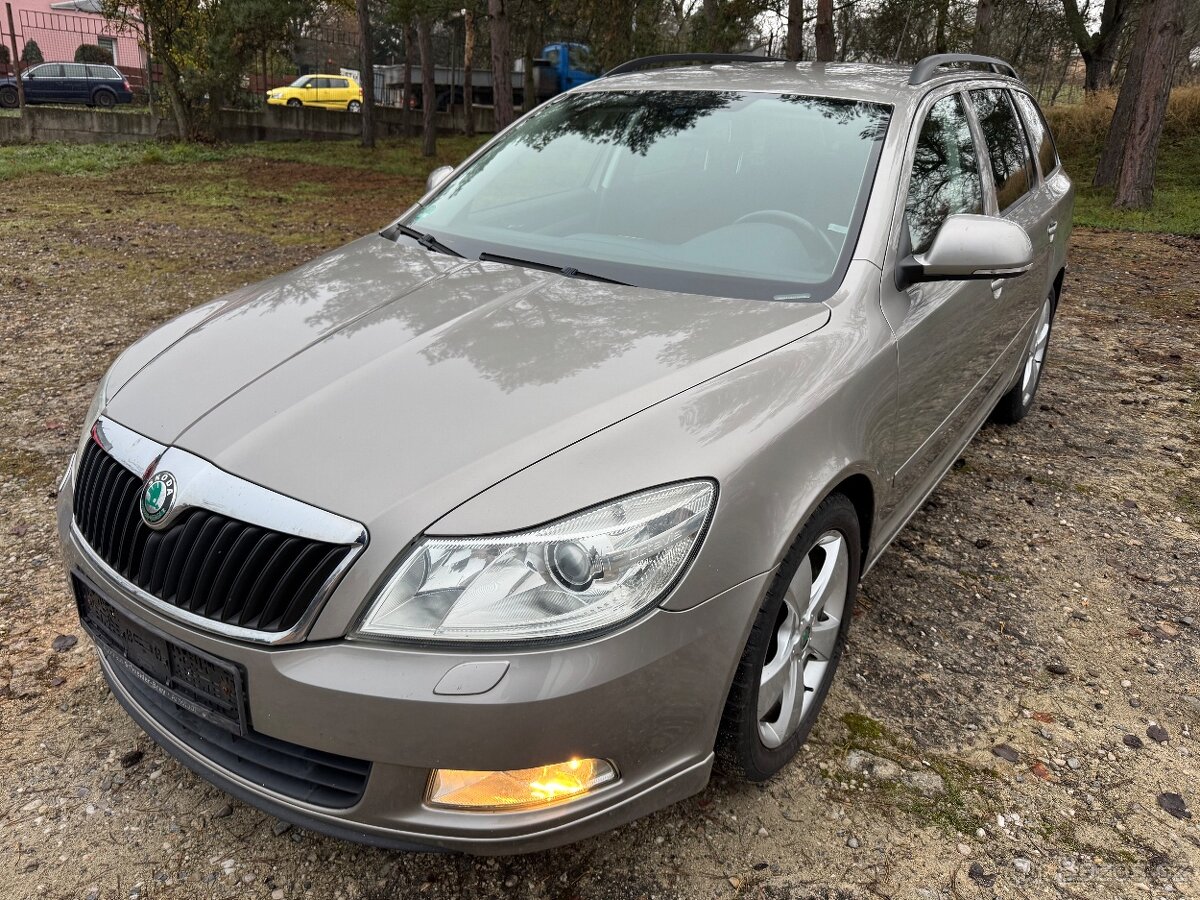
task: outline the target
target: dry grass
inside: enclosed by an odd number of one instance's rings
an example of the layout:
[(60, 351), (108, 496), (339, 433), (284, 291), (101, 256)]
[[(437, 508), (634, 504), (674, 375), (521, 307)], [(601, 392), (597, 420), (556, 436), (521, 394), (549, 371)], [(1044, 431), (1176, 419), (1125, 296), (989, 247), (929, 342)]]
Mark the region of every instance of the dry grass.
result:
[[(1116, 104), (1117, 96), (1115, 92), (1110, 91), (1097, 94), (1078, 103), (1046, 107), (1045, 113), (1054, 133), (1061, 152), (1066, 156), (1099, 149), (1103, 144)], [(1164, 129), (1164, 140), (1192, 138), (1200, 131), (1200, 85), (1176, 88), (1171, 94)]]

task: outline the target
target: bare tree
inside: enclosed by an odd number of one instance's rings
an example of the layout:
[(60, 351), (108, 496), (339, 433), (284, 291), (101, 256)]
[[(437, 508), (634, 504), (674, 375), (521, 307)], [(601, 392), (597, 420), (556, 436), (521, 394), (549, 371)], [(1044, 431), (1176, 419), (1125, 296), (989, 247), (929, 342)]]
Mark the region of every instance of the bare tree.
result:
[(467, 136), (473, 136), (475, 132), (475, 124), (473, 98), (473, 68), (475, 41), (474, 24), (474, 13), (470, 7), (464, 9), (464, 44), (463, 75), (464, 131)]
[(1125, 133), (1122, 155), (1116, 185), (1115, 207), (1126, 209), (1144, 209), (1151, 206), (1157, 154), (1169, 98), (1173, 70), (1183, 34), (1183, 0), (1145, 0), (1142, 11), (1143, 21), (1136, 38), (1144, 42), (1140, 68), (1136, 81), (1127, 77), (1122, 93), (1127, 90), (1136, 90), (1128, 128)]
[(1131, 6), (1131, 0), (1104, 0), (1099, 29), (1093, 33), (1089, 33), (1084, 14), (1088, 6), (1081, 11), (1076, 0), (1063, 0), (1068, 27), (1079, 49), (1085, 65), (1085, 91), (1092, 92), (1107, 89), (1110, 85), (1117, 46)]
[(788, 0), (787, 12), (785, 57), (789, 60), (797, 61), (803, 59), (803, 42), (804, 4), (803, 0)]
[(363, 96), (361, 112), (361, 143), (363, 147), (373, 147), (375, 142), (374, 109), (374, 99), (373, 46), (370, 23), (369, 0), (357, 0), (356, 5), (360, 47), (360, 73)]
[(437, 102), (431, 24), (428, 15), (420, 15), (417, 19), (416, 28), (422, 80), (422, 154), (427, 157), (436, 155), (436, 116)]
[(979, 54), (988, 54), (990, 49), (993, 15), (993, 0), (977, 0), (975, 27), (973, 41), (973, 52)]
[(488, 13), (490, 24), (491, 59), (492, 63), (495, 126), (498, 131), (510, 125), (515, 117), (511, 76), (512, 68), (509, 21), (506, 7), (508, 0), (488, 0)]
[(836, 57), (836, 49), (833, 22), (833, 0), (817, 0), (816, 7), (815, 42), (816, 60), (826, 62), (833, 61)]

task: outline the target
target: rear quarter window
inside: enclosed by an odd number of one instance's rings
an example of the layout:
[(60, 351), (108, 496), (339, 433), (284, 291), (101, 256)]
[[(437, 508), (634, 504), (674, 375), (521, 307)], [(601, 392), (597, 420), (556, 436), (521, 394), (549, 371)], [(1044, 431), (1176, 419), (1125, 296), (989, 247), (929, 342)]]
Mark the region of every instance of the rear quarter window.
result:
[(996, 88), (992, 89), (971, 90), (970, 95), (985, 142), (996, 192), (999, 211), (1003, 212), (1023, 197), (1032, 188), (1035, 178), (1032, 160), (1026, 135), (1006, 90)]
[(1031, 143), (1035, 149), (1043, 177), (1058, 167), (1059, 161), (1052, 135), (1043, 115), (1034, 100), (1029, 96), (1021, 92), (1014, 92), (1013, 95), (1022, 114)]

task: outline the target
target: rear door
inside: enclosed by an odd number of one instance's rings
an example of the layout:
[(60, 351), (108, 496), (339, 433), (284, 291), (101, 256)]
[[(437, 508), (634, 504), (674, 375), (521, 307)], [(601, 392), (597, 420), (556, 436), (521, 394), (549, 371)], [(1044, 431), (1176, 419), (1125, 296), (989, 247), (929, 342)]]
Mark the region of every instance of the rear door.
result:
[(1018, 277), (993, 282), (993, 288), (1002, 301), (1002, 313), (996, 323), (1001, 329), (993, 336), (997, 347), (1016, 352), (1025, 325), (1040, 310), (1048, 261), (1047, 208), (1038, 202), (1038, 177), (1027, 137), (1008, 90), (999, 86), (970, 90), (971, 103), (985, 145), (998, 214), (1024, 228), (1029, 235), (1034, 249), (1034, 265), (1030, 271)]
[(62, 102), (76, 103), (81, 102), (87, 103), (91, 101), (89, 80), (87, 74), (87, 65), (80, 63), (66, 63), (62, 65), (63, 74), (61, 94)]
[(1070, 231), (1069, 209), (1064, 210), (1064, 201), (1070, 190), (1070, 182), (1063, 171), (1050, 130), (1034, 99), (1023, 91), (1013, 89), (1012, 94), (1023, 121), (1039, 174), (1039, 182), (1029, 202), (1036, 208), (1036, 224), (1030, 234), (1035, 250), (1040, 286), (1044, 294), (1051, 290), (1064, 254), (1063, 249)]

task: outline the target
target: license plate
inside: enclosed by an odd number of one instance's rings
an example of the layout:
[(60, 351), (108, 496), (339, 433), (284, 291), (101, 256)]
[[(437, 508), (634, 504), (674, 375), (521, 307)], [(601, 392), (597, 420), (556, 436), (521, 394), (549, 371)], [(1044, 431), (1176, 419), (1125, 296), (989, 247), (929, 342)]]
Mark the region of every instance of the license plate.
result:
[(130, 677), (194, 714), (240, 736), (246, 733), (244, 679), (240, 668), (193, 647), (183, 645), (159, 631), (128, 616), (98, 593), (96, 589), (77, 575), (73, 579), (81, 622), (108, 661)]

